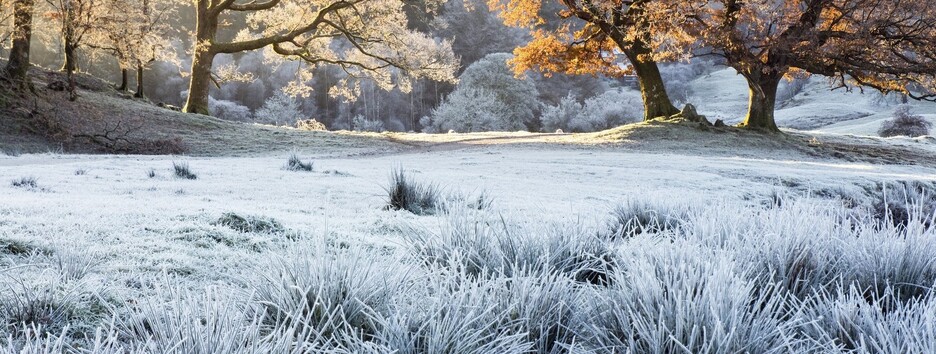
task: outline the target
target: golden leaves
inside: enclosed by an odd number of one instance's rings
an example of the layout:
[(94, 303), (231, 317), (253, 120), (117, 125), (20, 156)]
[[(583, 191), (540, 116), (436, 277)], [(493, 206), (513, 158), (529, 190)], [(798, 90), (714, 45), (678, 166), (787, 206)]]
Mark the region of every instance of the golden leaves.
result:
[(615, 44), (605, 37), (596, 37), (586, 40), (580, 36), (588, 32), (580, 31), (570, 36), (567, 29), (563, 28), (554, 32), (548, 32), (544, 30), (537, 30), (533, 32), (533, 39), (525, 45), (514, 50), (515, 58), (509, 62), (517, 76), (521, 75), (528, 70), (538, 70), (549, 76), (554, 73), (560, 73), (574, 75), (590, 74), (594, 75), (621, 76), (627, 72), (614, 61)]

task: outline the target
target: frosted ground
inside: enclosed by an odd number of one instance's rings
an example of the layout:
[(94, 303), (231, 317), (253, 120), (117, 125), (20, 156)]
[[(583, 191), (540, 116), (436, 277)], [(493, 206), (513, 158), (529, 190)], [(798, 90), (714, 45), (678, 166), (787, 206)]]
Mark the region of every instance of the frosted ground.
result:
[[(150, 353), (307, 352), (448, 353), (795, 352), (932, 352), (936, 346), (936, 300), (930, 295), (936, 276), (936, 233), (922, 203), (904, 226), (874, 212), (886, 186), (898, 191), (907, 182), (933, 190), (936, 171), (930, 164), (901, 165), (819, 158), (788, 151), (770, 155), (735, 153), (717, 146), (684, 153), (595, 146), (504, 144), (512, 139), (524, 141), (531, 136), (516, 134), (494, 140), (478, 139), (475, 145), (435, 145), (349, 156), (340, 150), (298, 154), (315, 165), (312, 172), (284, 170), (288, 153), (238, 157), (143, 157), (40, 154), (0, 158), (0, 272), (3, 302), (0, 348), (9, 352), (146, 352)], [(403, 165), (413, 180), (436, 184), (448, 198), (447, 212), (418, 216), (406, 211), (385, 210), (390, 171)], [(628, 237), (609, 226), (619, 205), (622, 215), (640, 217), (642, 228)], [(173, 162), (186, 162), (198, 179), (179, 179), (173, 173)], [(478, 211), (472, 204), (482, 194), (494, 204)], [(254, 221), (239, 231), (231, 215)], [(35, 177), (35, 186), (13, 187), (25, 177)], [(928, 140), (905, 144), (929, 147)]]

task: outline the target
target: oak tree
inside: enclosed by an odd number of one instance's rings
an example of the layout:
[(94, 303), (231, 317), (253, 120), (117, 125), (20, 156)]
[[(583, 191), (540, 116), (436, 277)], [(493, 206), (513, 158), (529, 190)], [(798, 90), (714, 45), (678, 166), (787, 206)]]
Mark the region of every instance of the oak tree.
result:
[[(646, 9), (658, 0), (560, 0), (561, 8), (558, 19), (548, 19), (541, 14), (549, 3), (542, 0), (489, 0), (489, 6), (494, 10), (501, 11), (506, 23), (514, 26), (531, 28), (532, 41), (514, 51), (516, 58), (511, 62), (518, 73), (534, 68), (547, 73), (622, 75), (632, 73), (637, 77), (642, 95), (646, 120), (679, 113), (678, 109), (672, 104), (662, 79), (649, 39), (655, 27), (651, 25)], [(619, 56), (624, 56), (631, 65), (626, 68), (621, 66)], [(564, 19), (575, 19), (578, 21), (560, 21)]]
[(936, 6), (932, 1), (904, 0), (702, 0), (673, 1), (652, 10), (653, 16), (660, 23), (671, 22), (660, 26), (670, 32), (658, 31), (655, 42), (666, 50), (684, 50), (693, 46), (707, 47), (722, 57), (747, 80), (750, 91), (750, 105), (743, 127), (769, 131), (778, 131), (774, 116), (778, 85), (783, 78), (800, 73), (825, 75), (832, 78), (839, 88), (868, 87), (885, 92), (900, 92), (917, 99), (936, 99)]
[[(408, 29), (404, 1), (392, 0), (195, 0), (194, 5), (197, 19), (194, 34), (194, 45), (188, 97), (184, 108), (185, 112), (207, 114), (210, 88), (212, 84), (212, 63), (216, 55), (225, 53), (230, 54), (266, 48), (277, 55), (314, 64), (337, 65), (354, 77), (376, 80), (382, 88), (399, 87), (404, 90), (410, 87), (410, 78), (424, 78), (453, 81), (457, 61), (448, 42), (435, 40), (424, 34)], [(219, 31), (224, 17), (235, 13), (246, 14), (248, 27), (231, 40), (220, 39)], [(427, 0), (430, 8), (439, 6), (438, 0)]]

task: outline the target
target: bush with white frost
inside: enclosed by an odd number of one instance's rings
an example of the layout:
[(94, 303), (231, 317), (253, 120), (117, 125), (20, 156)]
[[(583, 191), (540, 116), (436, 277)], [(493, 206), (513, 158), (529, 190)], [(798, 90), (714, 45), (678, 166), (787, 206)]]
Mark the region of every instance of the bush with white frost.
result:
[(357, 115), (352, 119), (353, 131), (372, 132), (381, 132), (385, 131), (385, 128), (383, 122), (379, 120), (373, 120), (369, 119), (362, 115)]
[(303, 117), (298, 101), (294, 98), (282, 92), (278, 93), (264, 102), (261, 108), (257, 109), (254, 115), (254, 121), (262, 124), (281, 125), (292, 125), (304, 118)]
[(899, 136), (916, 137), (929, 135), (933, 124), (922, 116), (913, 114), (911, 106), (905, 104), (897, 107), (894, 112), (893, 118), (884, 122), (878, 131), (878, 134), (883, 137), (892, 137)]
[(209, 113), (213, 116), (221, 119), (242, 122), (250, 122), (252, 118), (251, 110), (247, 107), (231, 101), (221, 100), (217, 100), (213, 98), (209, 98)]
[(571, 94), (560, 101), (559, 105), (545, 108), (541, 118), (544, 131), (552, 131), (561, 130), (565, 132), (591, 132), (609, 129), (621, 125), (640, 121), (643, 117), (643, 104), (639, 92), (625, 88), (620, 88), (608, 91), (600, 95), (592, 97), (580, 104)]
[(506, 64), (513, 56), (505, 53), (496, 53), (489, 55), (469, 66), (459, 78), (458, 86), (432, 114), (430, 118), (421, 121), (426, 132), (442, 132), (452, 130), (459, 132), (506, 131), (524, 130), (537, 125), (536, 116), (541, 106), (535, 84), (532, 80), (525, 77), (518, 79)]

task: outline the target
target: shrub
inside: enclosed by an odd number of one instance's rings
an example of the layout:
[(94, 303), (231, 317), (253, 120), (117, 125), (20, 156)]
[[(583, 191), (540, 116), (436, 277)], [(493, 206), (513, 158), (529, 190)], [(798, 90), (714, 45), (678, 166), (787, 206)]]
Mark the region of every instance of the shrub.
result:
[(219, 100), (213, 98), (209, 98), (209, 110), (212, 116), (222, 119), (243, 122), (250, 122), (252, 118), (251, 110), (247, 107), (231, 101)]
[(411, 176), (401, 167), (393, 170), (390, 177), (390, 185), (384, 189), (388, 194), (387, 204), (386, 208), (390, 210), (405, 210), (413, 213), (417, 215), (428, 215), (442, 210), (443, 206), (443, 201), (440, 190), (435, 184), (425, 184), (412, 180)]
[(303, 162), (295, 152), (289, 158), (286, 165), (286, 169), (290, 171), (304, 171), (309, 172), (313, 171), (313, 162)]
[(372, 120), (368, 119), (362, 115), (356, 115), (353, 119), (353, 126), (355, 131), (372, 132), (381, 132), (385, 131), (383, 122), (379, 120)]
[(277, 125), (292, 125), (298, 122), (302, 119), (302, 114), (299, 102), (294, 98), (280, 91), (270, 98), (266, 100), (261, 108), (257, 109), (254, 115), (254, 121), (259, 123)]
[(590, 98), (583, 103), (579, 103), (571, 94), (565, 98), (556, 106), (546, 108), (541, 118), (544, 131), (583, 132), (593, 132), (608, 129), (624, 124), (640, 121), (643, 117), (643, 106), (639, 92), (627, 89), (615, 89)]
[(315, 119), (308, 119), (306, 120), (298, 120), (295, 125), (296, 128), (300, 130), (313, 131), (326, 131), (328, 130), (324, 123), (319, 122)]
[(254, 216), (243, 216), (233, 213), (224, 213), (218, 220), (214, 222), (215, 225), (224, 226), (243, 233), (281, 233), (285, 232), (285, 228), (280, 223), (274, 219)]
[(433, 111), (430, 119), (421, 122), (428, 132), (442, 132), (453, 130), (457, 132), (514, 131), (539, 126), (535, 116), (541, 107), (536, 86), (532, 79), (516, 77), (506, 63), (514, 56), (504, 53), (493, 53), (470, 65), (459, 78), (459, 83), (455, 90)]
[(905, 136), (914, 137), (929, 135), (929, 131), (933, 124), (921, 116), (912, 114), (910, 105), (900, 105), (895, 110), (893, 119), (885, 121), (878, 130), (878, 134), (883, 137)]
[(187, 162), (173, 162), (173, 166), (174, 174), (177, 178), (192, 180), (197, 179), (197, 175), (192, 172)]
[(37, 178), (29, 176), (31, 177), (23, 177), (17, 180), (13, 180), (11, 184), (13, 187), (26, 189), (33, 190), (38, 189)]

